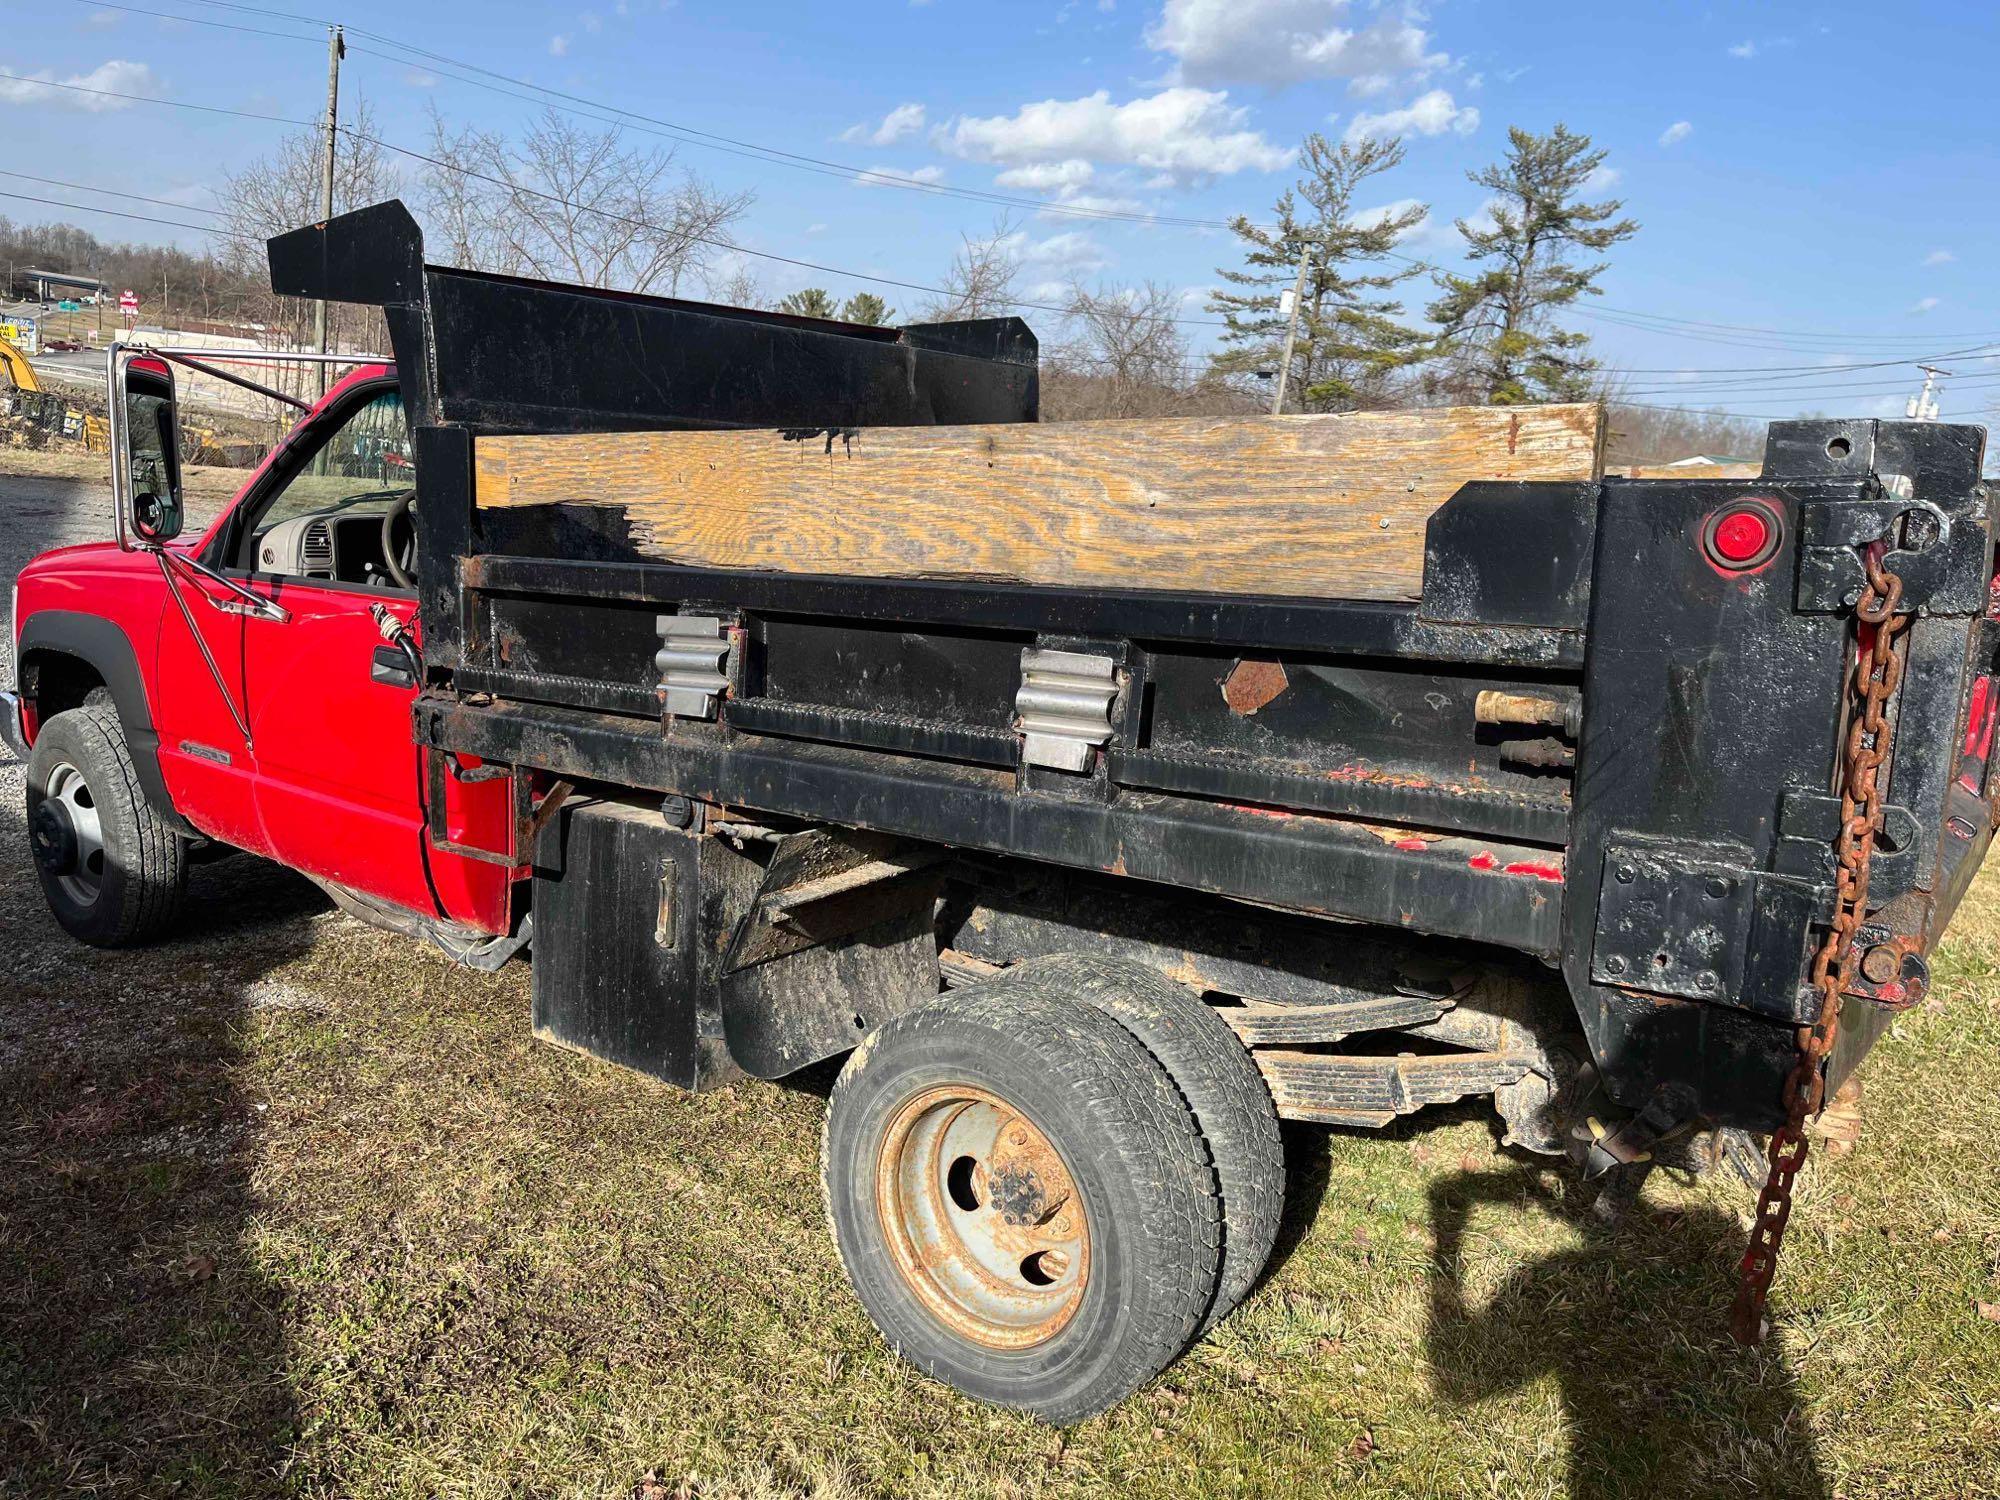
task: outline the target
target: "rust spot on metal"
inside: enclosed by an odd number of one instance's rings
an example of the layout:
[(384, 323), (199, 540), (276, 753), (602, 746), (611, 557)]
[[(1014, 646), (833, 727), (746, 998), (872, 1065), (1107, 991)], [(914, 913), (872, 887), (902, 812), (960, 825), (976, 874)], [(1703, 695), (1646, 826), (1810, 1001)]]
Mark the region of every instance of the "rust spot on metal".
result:
[(1253, 715), (1285, 692), (1290, 684), (1283, 665), (1277, 661), (1258, 659), (1242, 659), (1236, 663), (1221, 684), (1223, 700), (1231, 710), (1240, 715)]

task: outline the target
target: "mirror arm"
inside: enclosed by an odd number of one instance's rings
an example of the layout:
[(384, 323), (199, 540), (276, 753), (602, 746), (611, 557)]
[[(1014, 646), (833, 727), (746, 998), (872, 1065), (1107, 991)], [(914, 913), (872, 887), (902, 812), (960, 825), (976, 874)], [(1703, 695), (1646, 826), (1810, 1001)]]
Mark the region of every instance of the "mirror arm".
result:
[(127, 445), (123, 368), (126, 356), (123, 348), (115, 339), (106, 352), (107, 398), (107, 432), (114, 506), (115, 538), (120, 551), (134, 551), (129, 525), (129, 456)]
[[(222, 587), (241, 601), (242, 606), (264, 618), (280, 623), (288, 623), (291, 617), (289, 612), (274, 602), (214, 570), (185, 553), (170, 551), (163, 547), (154, 549), (161, 558), (163, 567), (170, 563), (176, 563), (197, 575)], [(197, 590), (206, 602), (219, 609), (231, 607), (217, 601), (204, 590)]]

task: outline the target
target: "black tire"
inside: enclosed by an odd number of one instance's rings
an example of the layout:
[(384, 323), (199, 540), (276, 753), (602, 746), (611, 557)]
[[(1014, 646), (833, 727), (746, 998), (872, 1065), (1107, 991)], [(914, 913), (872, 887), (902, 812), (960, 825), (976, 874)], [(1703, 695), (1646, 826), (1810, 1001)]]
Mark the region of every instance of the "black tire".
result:
[[(1165, 1071), (1128, 1032), (1104, 1015), (1035, 980), (972, 986), (894, 1018), (869, 1035), (844, 1066), (829, 1103), (822, 1145), (822, 1185), (834, 1239), (857, 1295), (891, 1346), (929, 1374), (980, 1400), (1029, 1411), (1057, 1424), (1081, 1420), (1114, 1406), (1184, 1351), (1213, 1298), (1220, 1248), (1220, 1210), (1213, 1177), (1194, 1119)], [(1002, 1348), (952, 1326), (920, 1295), (914, 1274), (899, 1267), (898, 1242), (877, 1193), (890, 1177), (895, 1125), (927, 1099), (956, 1088), (982, 1090), (1031, 1123), (1055, 1150), (1083, 1206), (1088, 1266), (1067, 1321), (1026, 1347)]]
[[(41, 726), (28, 762), (26, 805), (31, 847), (46, 901), (62, 929), (84, 943), (109, 948), (138, 945), (158, 936), (173, 923), (186, 885), (186, 845), (147, 804), (115, 710), (99, 698), (80, 707), (55, 715)], [(98, 825), (94, 852), (79, 837), (72, 809), (86, 809)]]
[(1114, 1018), (1149, 1050), (1173, 1079), (1198, 1122), (1215, 1171), (1223, 1207), (1223, 1249), (1216, 1296), (1198, 1331), (1197, 1338), (1233, 1311), (1250, 1290), (1267, 1264), (1280, 1227), (1285, 1197), (1285, 1159), (1277, 1114), (1268, 1088), (1247, 1048), (1217, 1013), (1190, 990), (1143, 964), (1082, 953), (1066, 953), (1030, 960), (1007, 972), (1003, 980), (1045, 980)]

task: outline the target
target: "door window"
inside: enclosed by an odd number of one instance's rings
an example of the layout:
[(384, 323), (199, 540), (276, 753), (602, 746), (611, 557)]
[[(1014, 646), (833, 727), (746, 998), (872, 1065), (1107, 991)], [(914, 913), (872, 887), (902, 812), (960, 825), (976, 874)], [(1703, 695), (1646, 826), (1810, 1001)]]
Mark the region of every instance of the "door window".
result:
[[(380, 587), (396, 586), (384, 562), (384, 522), (406, 508), (416, 485), (409, 430), (400, 395), (391, 388), (362, 401), (327, 431), (313, 448), (293, 460), (288, 473), (246, 519), (237, 565), (261, 573)], [(395, 545), (407, 544), (407, 522), (403, 524)]]

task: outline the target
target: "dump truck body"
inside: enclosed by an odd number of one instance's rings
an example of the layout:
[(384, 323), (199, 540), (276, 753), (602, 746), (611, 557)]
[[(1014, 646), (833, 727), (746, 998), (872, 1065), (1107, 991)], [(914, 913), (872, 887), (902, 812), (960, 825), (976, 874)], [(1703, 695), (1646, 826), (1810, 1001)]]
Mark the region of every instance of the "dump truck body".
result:
[[(426, 266), (414, 222), (391, 203), (273, 240), (274, 290), (382, 307), (396, 362), (352, 375), (305, 421), (204, 539), (182, 545), (167, 481), (122, 498), (118, 622), (83, 619), (62, 556), (23, 573), (14, 739), (36, 742), (29, 786), (46, 889), (81, 880), (45, 730), (107, 686), (159, 826), (263, 852), (315, 875), (350, 909), (486, 964), (532, 948), (537, 1034), (693, 1089), (848, 1055), (827, 1135), (828, 1206), (857, 1292), (899, 1348), (964, 1389), (1067, 1420), (1123, 1395), (1244, 1294), (1277, 1226), (1277, 1116), (1370, 1128), (1439, 1101), (1490, 1095), (1514, 1145), (1630, 1163), (1721, 1129), (1796, 1130), (1802, 1034), (1842, 1013), (1834, 1055), (1804, 1072), (1833, 1088), (1929, 981), (1927, 961), (1993, 835), (1994, 556), (1979, 428), (1865, 420), (1774, 423), (1755, 478), (1606, 478), (1594, 407), (1039, 425), (1035, 339), (1017, 319), (880, 330)], [(140, 356), (113, 407), (115, 458), (172, 397), (162, 350)], [(1152, 1285), (1180, 1288), (1166, 1341), (1097, 1324)], [(1140, 1180), (1183, 1229), (1164, 1235), (1130, 1192)]]

